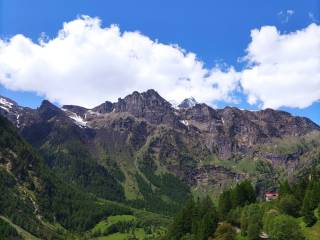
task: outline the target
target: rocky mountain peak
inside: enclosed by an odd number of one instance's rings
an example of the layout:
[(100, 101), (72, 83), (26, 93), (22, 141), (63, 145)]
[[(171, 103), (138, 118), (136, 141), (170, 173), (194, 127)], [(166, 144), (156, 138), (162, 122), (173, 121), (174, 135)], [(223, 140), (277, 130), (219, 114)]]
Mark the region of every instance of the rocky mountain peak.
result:
[(174, 115), (173, 110), (170, 103), (163, 98), (154, 90), (150, 89), (145, 92), (140, 93), (136, 91), (122, 99), (120, 98), (117, 103), (113, 105), (115, 112), (127, 112), (138, 118), (144, 118), (151, 123), (160, 124), (158, 123), (163, 123), (164, 119), (168, 120), (169, 122), (173, 122)]
[(63, 111), (58, 107), (53, 104), (47, 100), (43, 100), (40, 106), (37, 110), (40, 116), (45, 119), (49, 119), (55, 116), (63, 114)]
[(146, 91), (141, 93), (135, 91), (131, 94), (127, 96), (123, 99), (119, 98), (118, 102), (124, 102), (128, 105), (135, 104), (141, 104), (144, 106), (154, 106), (164, 104), (170, 105), (170, 103), (168, 102), (158, 94), (159, 93), (152, 89), (150, 89)]
[(147, 97), (158, 98), (165, 100), (159, 95), (159, 93), (153, 89), (150, 89), (146, 91), (141, 93), (141, 95), (144, 95), (142, 96), (149, 98)]

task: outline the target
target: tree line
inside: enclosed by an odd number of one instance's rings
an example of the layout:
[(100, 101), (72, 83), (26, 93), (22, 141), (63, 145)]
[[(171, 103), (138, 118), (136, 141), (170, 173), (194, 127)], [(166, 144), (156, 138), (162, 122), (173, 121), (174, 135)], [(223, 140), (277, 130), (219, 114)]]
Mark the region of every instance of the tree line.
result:
[(302, 217), (306, 227), (312, 227), (317, 221), (316, 212), (320, 216), (320, 179), (319, 171), (312, 171), (310, 175), (300, 178), (295, 182), (290, 184), (286, 181), (281, 183), (278, 188), (279, 198), (269, 202), (257, 198), (255, 187), (250, 181), (246, 180), (229, 189), (225, 190), (219, 197), (218, 204), (214, 204), (208, 196), (203, 199), (190, 199), (182, 210), (177, 214), (164, 239), (177, 240), (234, 240), (240, 233), (245, 239), (252, 240), (258, 240), (263, 234), (272, 240), (303, 240), (305, 237), (297, 219)]

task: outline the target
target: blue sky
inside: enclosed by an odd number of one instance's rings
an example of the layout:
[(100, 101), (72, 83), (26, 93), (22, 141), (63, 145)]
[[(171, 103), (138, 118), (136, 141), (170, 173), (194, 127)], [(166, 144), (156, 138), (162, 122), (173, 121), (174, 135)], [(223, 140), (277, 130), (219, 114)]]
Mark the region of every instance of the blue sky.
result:
[[(225, 63), (240, 71), (244, 68), (244, 63), (239, 63), (238, 59), (246, 55), (245, 49), (251, 41), (250, 30), (269, 25), (274, 26), (284, 34), (305, 28), (313, 22), (318, 23), (320, 8), (320, 4), (318, 0), (303, 1), (299, 0), (271, 1), (252, 1), (246, 0), (232, 1), (228, 0), (220, 1), (179, 1), (156, 0), (152, 1), (128, 1), (119, 0), (115, 1), (81, 0), (56, 0), (52, 1), (30, 0), (0, 0), (0, 39), (9, 39), (17, 34), (22, 34), (36, 42), (43, 31), (50, 38), (54, 38), (64, 22), (69, 22), (81, 15), (88, 15), (92, 17), (99, 17), (102, 21), (103, 26), (107, 27), (111, 24), (116, 24), (120, 26), (121, 31), (138, 31), (153, 40), (157, 39), (160, 43), (171, 44), (177, 44), (185, 50), (196, 53), (198, 59), (204, 62), (206, 68), (210, 68), (218, 63)], [(43, 98), (35, 93), (9, 90), (0, 84), (0, 94), (12, 98), (22, 105), (37, 107)], [(320, 101), (316, 101), (310, 106), (302, 109), (287, 107), (279, 108), (295, 114), (308, 117), (320, 124)], [(216, 106), (221, 107), (228, 105), (232, 105), (242, 108), (256, 109), (258, 105), (249, 105), (246, 101), (246, 97), (243, 93), (235, 92), (239, 102), (216, 101)], [(287, 10), (293, 10), (294, 14), (288, 17)]]

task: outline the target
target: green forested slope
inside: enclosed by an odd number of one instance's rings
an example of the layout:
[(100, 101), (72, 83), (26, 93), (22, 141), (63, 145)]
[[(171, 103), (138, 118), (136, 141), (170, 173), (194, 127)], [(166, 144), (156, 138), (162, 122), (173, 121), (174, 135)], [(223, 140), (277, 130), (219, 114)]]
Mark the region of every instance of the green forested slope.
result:
[(108, 202), (99, 203), (95, 197), (82, 192), (73, 186), (65, 184), (51, 173), (44, 165), (38, 154), (33, 150), (31, 146), (24, 141), (9, 122), (0, 116), (0, 189), (2, 194), (0, 196), (0, 214), (8, 218), (14, 223), (22, 227), (31, 233), (44, 239), (58, 238), (63, 235), (63, 231), (56, 231), (59, 227), (51, 228), (49, 223), (56, 225), (71, 231), (84, 231), (92, 227), (101, 219), (110, 215), (131, 213), (131, 209)]

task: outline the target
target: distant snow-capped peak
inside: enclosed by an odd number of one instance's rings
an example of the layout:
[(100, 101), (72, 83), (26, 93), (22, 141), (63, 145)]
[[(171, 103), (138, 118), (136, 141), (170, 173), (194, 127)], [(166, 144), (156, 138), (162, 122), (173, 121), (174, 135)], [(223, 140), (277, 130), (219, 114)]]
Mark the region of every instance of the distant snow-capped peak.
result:
[(178, 106), (180, 108), (190, 108), (194, 107), (197, 103), (197, 101), (192, 97), (188, 98), (187, 98), (182, 101)]

